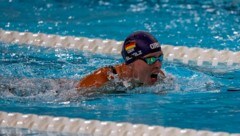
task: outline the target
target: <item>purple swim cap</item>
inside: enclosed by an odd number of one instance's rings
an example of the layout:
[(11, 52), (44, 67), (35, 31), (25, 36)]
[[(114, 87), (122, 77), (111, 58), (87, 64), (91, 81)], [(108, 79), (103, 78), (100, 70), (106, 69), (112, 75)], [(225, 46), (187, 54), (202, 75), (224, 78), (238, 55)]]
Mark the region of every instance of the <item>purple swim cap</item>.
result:
[(129, 64), (133, 62), (139, 58), (140, 58), (150, 53), (155, 53), (153, 52), (161, 51), (161, 47), (157, 40), (153, 37), (150, 33), (142, 31), (137, 31), (130, 35), (126, 38), (123, 45), (121, 54), (122, 54), (123, 59), (124, 59), (126, 64)]

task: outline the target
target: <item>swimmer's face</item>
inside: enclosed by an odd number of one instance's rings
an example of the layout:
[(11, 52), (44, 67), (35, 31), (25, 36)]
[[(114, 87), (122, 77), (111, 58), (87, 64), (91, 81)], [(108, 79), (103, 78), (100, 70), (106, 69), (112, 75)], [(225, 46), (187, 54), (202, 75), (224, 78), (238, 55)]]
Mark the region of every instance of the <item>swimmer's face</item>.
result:
[[(150, 65), (148, 64), (144, 61), (140, 59), (138, 59), (131, 64), (133, 68), (133, 77), (142, 83), (146, 85), (151, 85), (155, 83), (158, 80), (156, 75), (161, 72), (160, 69), (162, 65), (163, 64), (159, 61), (156, 61), (156, 62)], [(162, 51), (158, 51), (158, 52), (148, 54), (143, 57), (143, 58), (154, 57), (158, 57), (162, 55), (163, 55)]]

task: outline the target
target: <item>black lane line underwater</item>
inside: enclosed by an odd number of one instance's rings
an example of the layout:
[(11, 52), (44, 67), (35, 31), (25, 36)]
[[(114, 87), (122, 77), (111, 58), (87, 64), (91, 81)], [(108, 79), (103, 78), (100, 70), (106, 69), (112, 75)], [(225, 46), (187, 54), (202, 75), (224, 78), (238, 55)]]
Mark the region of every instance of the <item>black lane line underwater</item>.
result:
[(232, 92), (240, 91), (240, 88), (228, 88), (227, 91)]

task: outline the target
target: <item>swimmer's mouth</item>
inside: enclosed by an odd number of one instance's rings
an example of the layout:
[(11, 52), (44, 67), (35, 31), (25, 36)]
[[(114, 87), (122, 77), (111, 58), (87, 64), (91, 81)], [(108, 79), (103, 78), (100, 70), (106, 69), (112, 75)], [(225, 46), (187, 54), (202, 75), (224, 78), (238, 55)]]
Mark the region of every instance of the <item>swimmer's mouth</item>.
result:
[(154, 74), (154, 73), (150, 75), (151, 79), (151, 80), (153, 83), (157, 81), (158, 79), (158, 74)]
[(153, 74), (155, 73), (151, 74), (151, 78), (155, 78), (155, 80), (158, 76), (158, 74)]

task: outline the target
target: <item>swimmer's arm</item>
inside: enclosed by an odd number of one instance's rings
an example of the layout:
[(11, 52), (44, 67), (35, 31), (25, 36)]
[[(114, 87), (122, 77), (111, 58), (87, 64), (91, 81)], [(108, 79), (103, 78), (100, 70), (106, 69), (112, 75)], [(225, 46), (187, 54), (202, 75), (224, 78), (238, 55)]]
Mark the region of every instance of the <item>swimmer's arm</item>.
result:
[(78, 91), (79, 90), (83, 88), (98, 88), (102, 86), (107, 82), (109, 81), (108, 76), (108, 72), (111, 70), (107, 67), (103, 67), (105, 68), (101, 68), (93, 73), (85, 77), (81, 80), (79, 82), (76, 87)]

